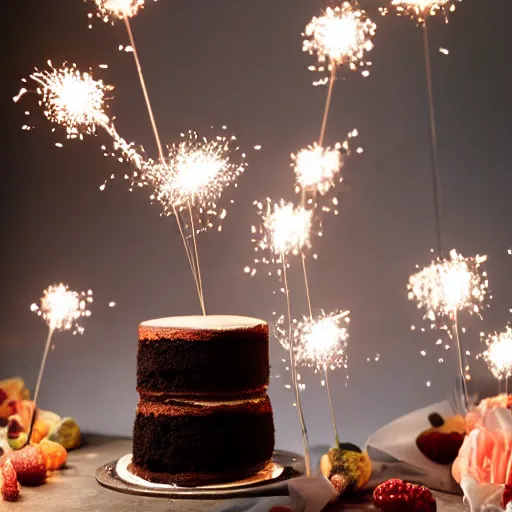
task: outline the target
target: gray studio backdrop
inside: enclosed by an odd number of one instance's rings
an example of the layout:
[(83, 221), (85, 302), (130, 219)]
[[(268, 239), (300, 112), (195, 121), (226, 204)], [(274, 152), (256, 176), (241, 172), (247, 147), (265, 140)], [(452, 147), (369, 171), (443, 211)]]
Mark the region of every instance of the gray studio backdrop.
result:
[[(161, 218), (159, 205), (151, 205), (145, 191), (130, 192), (122, 179), (111, 181), (102, 193), (98, 187), (114, 172), (122, 178), (126, 168), (102, 156), (99, 145), (109, 143), (103, 135), (80, 142), (66, 142), (61, 150), (52, 145), (60, 138), (32, 107), (38, 129), (22, 133), (25, 105), (10, 105), (21, 78), (51, 57), (55, 62), (74, 61), (82, 67), (110, 64), (100, 77), (116, 86), (111, 104), (121, 135), (143, 144), (151, 155), (157, 156), (131, 54), (117, 51), (127, 40), (122, 24), (111, 27), (98, 22), (88, 31), (87, 6), (78, 0), (60, 0), (26, 13), (10, 7), (12, 19), (26, 23), (13, 38), (13, 48), (23, 43), (25, 50), (9, 66), (6, 95), (11, 142), (2, 148), (9, 161), (10, 178), (3, 191), (8, 211), (3, 243), (0, 377), (21, 375), (34, 387), (47, 327), (28, 309), (48, 284), (64, 280), (77, 289), (92, 289), (96, 297), (84, 336), (56, 333), (41, 393), (40, 406), (76, 418), (85, 431), (130, 436), (136, 403), (135, 368), (138, 322), (152, 318), (200, 312), (183, 248), (173, 218)], [(342, 439), (360, 443), (377, 428), (401, 414), (446, 397), (455, 382), (446, 352), (435, 345), (438, 335), (409, 330), (412, 323), (420, 326), (420, 312), (407, 300), (406, 283), (416, 264), (428, 263), (435, 240), (432, 205), (425, 78), (421, 32), (410, 19), (378, 16), (375, 2), (365, 2), (378, 27), (369, 79), (343, 70), (336, 84), (326, 140), (331, 145), (357, 127), (364, 154), (350, 156), (343, 170), (345, 180), (338, 190), (340, 216), (325, 217), (323, 238), (314, 241), (319, 260), (310, 264), (311, 291), (314, 310), (351, 309), (348, 379), (342, 370), (330, 376)], [(252, 202), (265, 197), (295, 199), (289, 155), (317, 139), (327, 89), (311, 85), (316, 76), (306, 69), (315, 60), (301, 52), (301, 30), (325, 2), (308, 0), (212, 1), (163, 0), (149, 5), (132, 23), (164, 142), (176, 141), (181, 131), (228, 125), (248, 153), (249, 169), (220, 202), (229, 210), (221, 233), (211, 232), (198, 236), (207, 311), (255, 316), (271, 321), (286, 310), (276, 282), (266, 277), (264, 268), (253, 279), (242, 271), (254, 259), (249, 227), (258, 221)], [(474, 356), (479, 350), (478, 332), (505, 328), (512, 302), (509, 280), (512, 258), (506, 251), (512, 243), (509, 225), (511, 216), (509, 139), (512, 110), (509, 94), (510, 70), (504, 65), (511, 6), (507, 0), (462, 2), (447, 26), (438, 18), (430, 28), (447, 246), (466, 254), (489, 254), (488, 268), (494, 299), (483, 321), (463, 321), (469, 329), (463, 340)], [(270, 395), (274, 404), (278, 447), (301, 451), (300, 431), (283, 349), (272, 339)], [(303, 370), (304, 406), (312, 445), (333, 441), (327, 398), (319, 377), (310, 370)], [(292, 260), (291, 282), (294, 316), (307, 312), (298, 260)], [(473, 388), (490, 394), (498, 388), (482, 362), (473, 362)]]

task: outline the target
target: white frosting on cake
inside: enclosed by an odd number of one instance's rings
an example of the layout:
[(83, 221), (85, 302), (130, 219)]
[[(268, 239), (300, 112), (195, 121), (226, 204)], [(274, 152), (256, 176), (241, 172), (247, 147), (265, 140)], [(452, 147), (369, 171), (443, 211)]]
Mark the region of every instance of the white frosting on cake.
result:
[(141, 323), (141, 327), (149, 327), (169, 329), (180, 328), (194, 330), (194, 329), (201, 330), (205, 329), (210, 330), (228, 330), (247, 329), (254, 328), (261, 325), (267, 325), (264, 320), (249, 317), (229, 315), (208, 315), (206, 316), (197, 315), (191, 316), (170, 317), (150, 320)]

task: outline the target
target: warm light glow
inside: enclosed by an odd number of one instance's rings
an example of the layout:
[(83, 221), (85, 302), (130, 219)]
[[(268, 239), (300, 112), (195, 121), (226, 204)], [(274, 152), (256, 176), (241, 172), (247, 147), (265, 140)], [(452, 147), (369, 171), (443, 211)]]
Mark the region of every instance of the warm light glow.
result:
[(507, 325), (506, 332), (490, 334), (486, 341), (487, 347), (487, 351), (483, 353), (484, 358), (487, 363), (489, 368), (495, 377), (500, 380), (505, 378), (506, 379), (512, 376), (512, 328)]
[(324, 148), (315, 143), (314, 145), (302, 150), (296, 155), (292, 155), (292, 160), (297, 180), (297, 184), (301, 189), (314, 190), (323, 195), (334, 185), (334, 181), (342, 166), (341, 144), (336, 144), (334, 148)]
[(66, 330), (73, 330), (73, 334), (77, 333), (82, 334), (85, 330), (78, 322), (84, 317), (89, 317), (91, 313), (88, 309), (89, 304), (93, 302), (92, 291), (78, 293), (70, 289), (62, 283), (57, 285), (53, 285), (44, 290), (40, 305), (34, 304), (31, 305), (31, 310), (35, 312), (46, 322), (50, 329), (63, 331)]
[(303, 50), (311, 55), (316, 55), (320, 64), (319, 68), (310, 68), (320, 71), (324, 71), (324, 64), (328, 62), (328, 70), (331, 66), (348, 65), (352, 71), (372, 64), (364, 60), (365, 53), (373, 49), (372, 39), (376, 31), (376, 25), (369, 19), (364, 11), (355, 7), (353, 3), (346, 1), (339, 6), (334, 8), (328, 7), (323, 15), (319, 17), (314, 17), (306, 27), (304, 34)]
[[(245, 154), (241, 153), (241, 159), (234, 156), (240, 148), (234, 146), (236, 142), (236, 137), (217, 136), (209, 140), (203, 137), (199, 137), (196, 132), (190, 131), (182, 136), (182, 142), (173, 144), (169, 149), (168, 156), (165, 162), (154, 162), (150, 161), (143, 165), (142, 175), (144, 182), (150, 185), (154, 191), (152, 199), (159, 201), (163, 206), (165, 215), (173, 214), (175, 208), (179, 210), (187, 208), (189, 204), (195, 206), (207, 217), (212, 215), (223, 219), (226, 211), (217, 212), (217, 201), (225, 189), (231, 185), (236, 186), (236, 180), (246, 168)], [(202, 227), (211, 227), (208, 220)]]
[[(129, 18), (135, 16), (145, 6), (145, 0), (93, 0), (97, 8), (97, 16), (103, 19), (103, 21), (107, 22), (117, 19)], [(88, 2), (92, 0), (84, 0)]]
[(268, 235), (267, 241), (268, 247), (274, 254), (279, 255), (297, 254), (305, 248), (309, 246), (311, 233), (312, 221), (312, 213), (301, 206), (296, 207), (291, 203), (287, 203), (282, 200), (270, 207), (263, 219), (263, 223), (265, 231)]
[[(105, 111), (105, 94), (114, 88), (106, 85), (100, 80), (95, 80), (90, 73), (78, 71), (75, 64), (70, 66), (64, 65), (58, 69), (53, 68), (52, 63), (48, 61), (50, 70), (44, 71), (36, 70), (30, 77), (37, 85), (37, 94), (41, 96), (40, 104), (44, 106), (44, 114), (52, 122), (63, 126), (66, 130), (68, 138), (83, 138), (83, 136), (95, 133), (97, 126), (110, 123)], [(15, 101), (28, 91), (23, 88)]]
[[(420, 23), (425, 22), (428, 17), (441, 13), (447, 16), (448, 12), (453, 12), (456, 8), (456, 3), (457, 3), (463, 0), (391, 0), (391, 6), (394, 7), (399, 15), (405, 14), (410, 16), (415, 19)], [(381, 8), (380, 10), (383, 14), (387, 14), (389, 9), (387, 8)]]
[(304, 321), (298, 324), (295, 330), (297, 353), (297, 363), (309, 366), (313, 366), (319, 371), (341, 367), (346, 367), (347, 360), (346, 349), (349, 335), (346, 326), (349, 322), (349, 311), (331, 313), (328, 315), (323, 314), (318, 319), (313, 319), (305, 318)]
[(410, 299), (418, 302), (418, 307), (425, 310), (425, 318), (433, 321), (437, 318), (445, 316), (452, 316), (455, 312), (465, 310), (479, 315), (488, 292), (488, 282), (486, 272), (481, 269), (481, 264), (486, 261), (487, 256), (477, 256), (469, 258), (464, 258), (453, 249), (450, 253), (450, 259), (436, 260), (422, 270), (410, 277), (408, 287)]

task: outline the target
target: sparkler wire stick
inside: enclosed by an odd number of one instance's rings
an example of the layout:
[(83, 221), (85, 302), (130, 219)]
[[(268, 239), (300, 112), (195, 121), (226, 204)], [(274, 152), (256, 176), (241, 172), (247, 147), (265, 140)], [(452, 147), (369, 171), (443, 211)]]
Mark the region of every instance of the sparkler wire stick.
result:
[[(161, 161), (163, 165), (165, 161), (161, 140), (156, 123), (141, 65), (130, 23), (128, 16), (124, 15), (123, 18), (133, 52), (135, 62), (150, 121)], [(201, 307), (204, 315), (204, 303), (198, 277), (199, 272), (195, 267), (193, 254), (185, 236), (178, 212), (174, 204), (172, 206), (173, 210), (184, 246), (197, 288)]]
[(318, 145), (322, 148), (325, 136), (327, 124), (331, 103), (334, 84), (336, 77), (336, 67), (335, 63), (332, 63), (331, 66), (332, 67), (329, 85), (323, 117), (321, 130)]
[(39, 395), (42, 380), (51, 343), (55, 329), (50, 327), (49, 328), (48, 336), (47, 338), (43, 357), (39, 371), (38, 377), (36, 383), (33, 401), (34, 407), (30, 424), (27, 444), (30, 444), (31, 437), (36, 414), (37, 402)]
[(195, 258), (195, 261), (198, 291), (202, 310), (204, 316), (206, 316), (205, 304), (204, 303), (204, 298), (200, 268), (199, 260), (199, 256), (196, 238), (196, 232), (192, 209), (191, 205), (191, 201), (188, 201), (188, 209), (190, 217), (192, 234), (194, 249), (193, 254)]
[(331, 414), (334, 432), (335, 432), (335, 438), (336, 446), (339, 450), (340, 448), (340, 444), (336, 422), (332, 401), (329, 384), (328, 377), (328, 370), (326, 366), (324, 366), (324, 374), (326, 387), (328, 395)]
[(309, 448), (307, 429), (305, 422), (302, 408), (298, 383), (294, 346), (294, 342), (292, 328), (292, 322), (290, 298), (287, 275), (286, 260), (284, 253), (281, 253), (281, 257), (283, 269), (283, 279), (287, 305), (288, 327), (289, 348), (290, 356), (290, 362), (292, 377), (296, 399), (297, 409), (298, 409), (305, 454), (305, 467), (306, 477), (311, 477), (311, 468)]
[(432, 180), (435, 212), (436, 231), (438, 251), (438, 256), (443, 259), (444, 255), (442, 220), (441, 197), (440, 177), (437, 138), (437, 134), (433, 94), (431, 63), (428, 33), (427, 22), (426, 19), (422, 25), (425, 57), (426, 74), (429, 110), (430, 137), (431, 147)]
[(459, 335), (458, 322), (458, 317), (457, 310), (455, 310), (452, 317), (453, 323), (453, 333), (456, 343), (458, 352), (458, 356), (459, 368), (462, 385), (462, 390), (464, 401), (464, 405), (468, 411), (469, 403), (467, 385), (465, 377), (463, 358), (462, 349)]

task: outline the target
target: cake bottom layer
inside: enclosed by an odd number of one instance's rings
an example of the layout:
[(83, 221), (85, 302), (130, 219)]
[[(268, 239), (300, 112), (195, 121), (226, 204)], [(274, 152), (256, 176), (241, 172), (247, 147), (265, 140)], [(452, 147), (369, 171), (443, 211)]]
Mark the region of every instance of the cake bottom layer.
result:
[(225, 402), (202, 402), (191, 400), (168, 400), (164, 402), (147, 402), (141, 399), (136, 416), (133, 439), (133, 461), (129, 469), (136, 475), (153, 482), (194, 486), (209, 485), (244, 479), (263, 469), (272, 458), (274, 447), (274, 428), (272, 411), (269, 398), (266, 394), (256, 398)]

